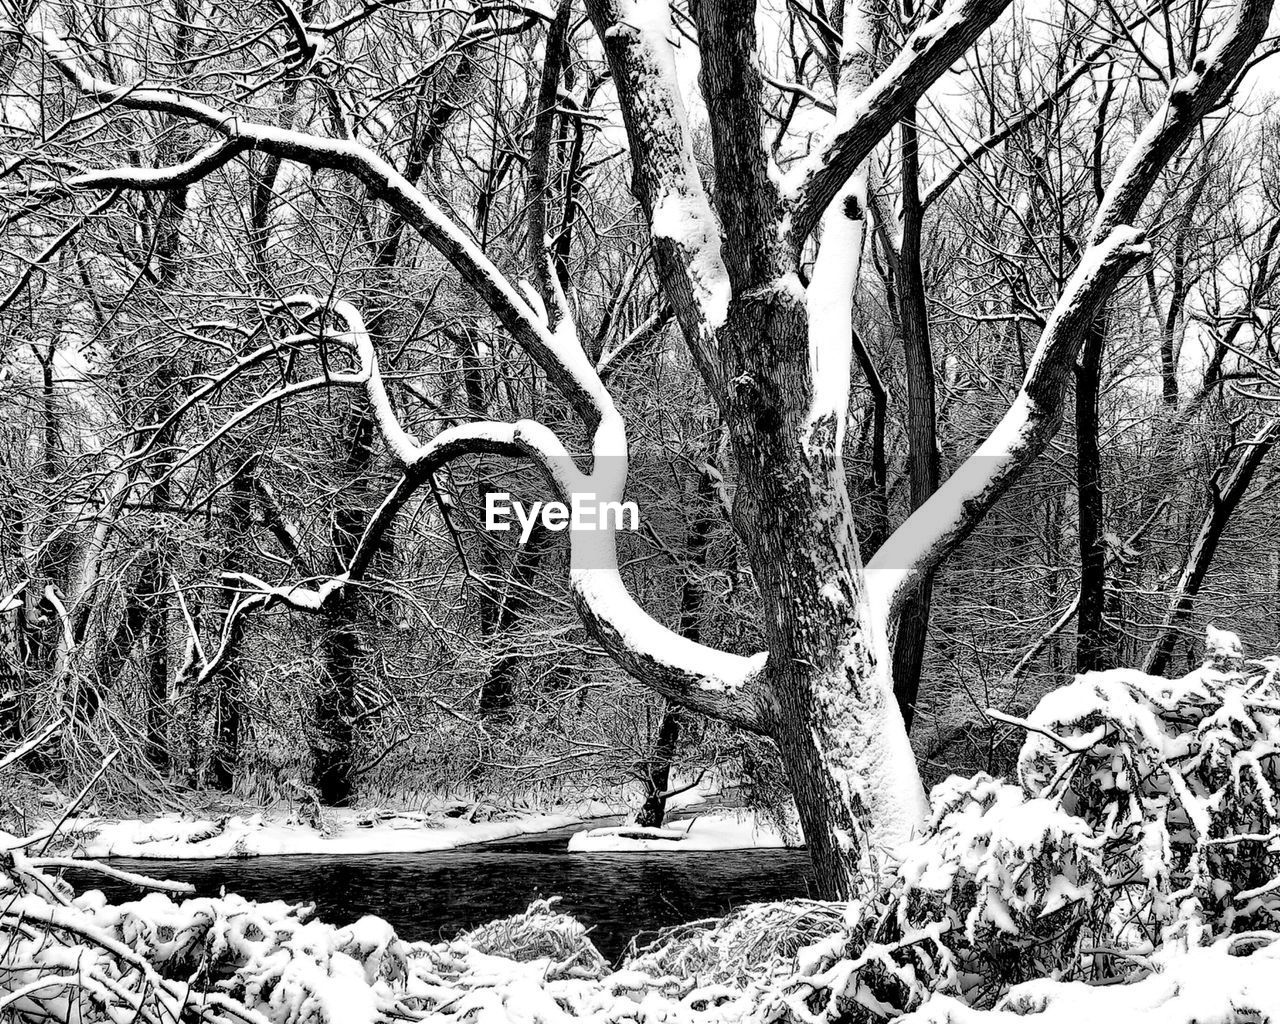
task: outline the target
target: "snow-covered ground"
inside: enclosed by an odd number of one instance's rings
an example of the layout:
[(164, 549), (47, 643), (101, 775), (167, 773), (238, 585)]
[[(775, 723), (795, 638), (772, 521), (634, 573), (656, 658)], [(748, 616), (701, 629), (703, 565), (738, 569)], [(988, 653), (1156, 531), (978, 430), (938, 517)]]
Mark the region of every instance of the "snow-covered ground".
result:
[[(324, 831), (282, 816), (247, 815), (215, 820), (173, 813), (150, 820), (126, 819), (72, 818), (63, 825), (58, 842), (63, 853), (86, 858), (123, 857), (154, 859), (204, 859), (277, 855), (411, 853), (441, 850), (568, 827), (586, 821), (600, 813), (556, 813), (516, 815), (507, 820), (481, 821), (429, 818), (423, 816), (387, 817), (362, 826), (370, 818), (366, 811), (326, 811)], [(22, 842), (0, 832), (0, 850)]]
[(751, 811), (719, 808), (686, 819), (669, 821), (665, 827), (658, 829), (627, 825), (591, 829), (576, 833), (570, 839), (568, 846), (569, 852), (655, 852), (660, 851), (683, 852), (785, 847), (789, 845), (785, 836), (772, 824)]
[[(761, 815), (747, 809), (722, 806), (724, 791), (716, 781), (682, 791), (669, 801), (669, 823), (661, 830), (616, 824), (632, 812), (640, 797), (636, 794), (616, 794), (616, 799), (585, 798), (574, 803), (539, 809), (502, 810), (485, 804), (478, 810), (448, 799), (419, 812), (377, 808), (323, 809), (318, 829), (314, 813), (293, 805), (262, 809), (241, 801), (171, 813), (148, 819), (122, 819), (83, 813), (62, 823), (49, 849), (59, 855), (94, 859), (121, 857), (160, 860), (186, 860), (283, 855), (361, 855), (430, 852), (583, 826), (568, 842), (570, 852), (683, 852), (785, 847), (789, 844), (785, 834)], [(0, 849), (39, 849), (56, 820), (33, 823), (23, 838), (0, 831)]]

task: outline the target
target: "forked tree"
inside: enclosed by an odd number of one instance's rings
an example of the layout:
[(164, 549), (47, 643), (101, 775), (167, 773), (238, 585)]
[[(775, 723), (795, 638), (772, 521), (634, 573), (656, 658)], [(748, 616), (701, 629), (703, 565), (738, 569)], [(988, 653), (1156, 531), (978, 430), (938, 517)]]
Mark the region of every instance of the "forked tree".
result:
[[(1045, 450), (1063, 422), (1064, 405), (1080, 349), (1121, 280), (1147, 257), (1142, 205), (1170, 160), (1194, 139), (1204, 118), (1221, 114), (1267, 29), (1271, 0), (1245, 0), (1213, 10), (1206, 45), (1170, 46), (1163, 93), (1103, 192), (1088, 236), (1045, 322), (1020, 390), (990, 435), (863, 563), (843, 458), (855, 360), (851, 319), (873, 190), (871, 154), (1000, 15), (1011, 0), (942, 0), (911, 12), (901, 49), (884, 56), (880, 8), (869, 0), (852, 0), (830, 14), (829, 34), (839, 40), (833, 117), (823, 139), (806, 158), (779, 172), (765, 139), (765, 85), (756, 4), (745, 0), (702, 0), (690, 6), (698, 36), (699, 83), (709, 128), (714, 183), (700, 174), (672, 47), (673, 25), (667, 0), (585, 0), (621, 106), (634, 174), (633, 190), (648, 220), (657, 276), (685, 344), (727, 428), (737, 477), (732, 523), (748, 555), (761, 602), (767, 648), (751, 658), (720, 651), (679, 635), (656, 621), (627, 593), (610, 530), (572, 532), (568, 583), (589, 632), (625, 671), (678, 705), (772, 738), (788, 773), (822, 896), (847, 897), (879, 853), (906, 838), (921, 823), (927, 804), (892, 685), (890, 641), (905, 603)], [(79, 191), (166, 190), (191, 184), (252, 150), (285, 162), (349, 172), (446, 259), (579, 416), (591, 438), (589, 454), (571, 455), (567, 439), (536, 421), (463, 423), (422, 439), (407, 433), (380, 373), (378, 353), (359, 309), (349, 302), (294, 296), (283, 304), (299, 327), (273, 345), (345, 347), (351, 363), (290, 389), (361, 388), (403, 476), (362, 530), (345, 571), (312, 588), (273, 583), (239, 572), (228, 579), (243, 592), (242, 609), (280, 603), (315, 612), (338, 600), (366, 574), (383, 532), (432, 475), (458, 456), (485, 453), (534, 460), (558, 492), (621, 501), (627, 485), (627, 429), (595, 363), (584, 349), (555, 267), (546, 265), (541, 231), (535, 233), (526, 286), (505, 277), (443, 208), (372, 149), (343, 137), (255, 122), (180, 88), (101, 78), (82, 44), (37, 12), (25, 27), (12, 25), (99, 108), (155, 112), (190, 123), (205, 139), (192, 157), (157, 169), (125, 164), (31, 186), (25, 210)], [(285, 2), (297, 27), (296, 59), (315, 60), (333, 26), (309, 25)], [(557, 67), (550, 59), (543, 92), (555, 99)], [(562, 37), (570, 15), (563, 6), (550, 29)], [(1098, 31), (1127, 39), (1130, 28), (1117, 24)], [(980, 144), (998, 146), (1011, 129)]]

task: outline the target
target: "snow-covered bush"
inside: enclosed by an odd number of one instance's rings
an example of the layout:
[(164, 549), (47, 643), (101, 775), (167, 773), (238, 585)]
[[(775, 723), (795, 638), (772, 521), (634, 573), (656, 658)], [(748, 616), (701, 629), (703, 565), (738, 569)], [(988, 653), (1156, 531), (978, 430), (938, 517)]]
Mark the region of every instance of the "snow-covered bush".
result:
[[(306, 919), (310, 910), (281, 902), (255, 903), (234, 895), (176, 901), (157, 892), (137, 901), (112, 906), (95, 890), (75, 897), (67, 886), (41, 869), (41, 860), (10, 852), (0, 863), (0, 927), (8, 943), (0, 957), (0, 990), (12, 993), (1, 1005), (15, 1022), (172, 1020), (266, 1020), (288, 1024), (378, 1020), (395, 1006), (394, 992), (406, 981), (406, 950), (388, 923), (368, 916), (342, 929)], [(245, 1018), (240, 1010), (251, 1006), (258, 1015)]]
[(1079, 942), (1096, 895), (1107, 890), (1100, 840), (1084, 821), (1067, 813), (1053, 800), (1027, 797), (1020, 788), (980, 775), (972, 779), (952, 778), (936, 787), (932, 796), (933, 815), (926, 838), (909, 846), (899, 870), (892, 916), (903, 935), (935, 927), (941, 955), (929, 966), (930, 989), (937, 988), (939, 974), (946, 976), (947, 987), (963, 993), (969, 1001), (980, 1003), (1015, 982), (1039, 976), (1058, 967)]
[(489, 923), (460, 935), (457, 942), (486, 955), (502, 957), (519, 962), (543, 961), (547, 964), (545, 975), (548, 979), (571, 978), (601, 978), (607, 971), (607, 963), (588, 937), (586, 929), (573, 917), (553, 911), (554, 900), (537, 900), (523, 913)]
[(702, 920), (666, 929), (654, 941), (631, 953), (626, 962), (629, 969), (660, 978), (694, 979), (700, 983), (743, 988), (784, 977), (790, 969), (798, 952), (858, 921), (857, 908), (835, 903), (800, 899), (769, 903), (750, 904), (734, 910), (724, 918)]
[(1246, 929), (1275, 927), (1280, 918), (1278, 834), (1280, 827), (1280, 658), (1244, 666), (1235, 637), (1212, 630), (1209, 657), (1203, 667), (1174, 682), (1123, 670), (1088, 674), (1043, 698), (1019, 761), (1019, 775), (1026, 792), (1055, 802), (1088, 825), (1103, 842), (1114, 904), (1111, 924), (1115, 940), (1125, 945), (1160, 943), (1171, 926), (1203, 930), (1208, 937)]
[(931, 794), (932, 817), (926, 833), (905, 847), (893, 882), (840, 937), (829, 939), (816, 964), (790, 983), (792, 1016), (875, 1015), (886, 1001), (897, 1010), (913, 1009), (942, 992), (971, 1008), (1024, 998), (1045, 980), (1113, 984), (1184, 958), (1238, 933), (1257, 933), (1268, 952), (1280, 905), (1280, 658), (1246, 664), (1235, 635), (1210, 629), (1207, 662), (1187, 676), (1173, 681), (1124, 670), (1089, 673), (1045, 697), (1022, 727), (1028, 732), (1019, 760), (1019, 786), (981, 775), (944, 781)]
[(917, 1011), (898, 1018), (896, 1024), (1090, 1024), (1257, 1024), (1280, 1021), (1280, 943), (1251, 936), (1233, 936), (1206, 947), (1172, 948), (1152, 956), (1147, 971), (1129, 984), (1104, 986), (1044, 979), (1028, 982), (1011, 991), (998, 1010), (980, 1011), (948, 996), (935, 996)]

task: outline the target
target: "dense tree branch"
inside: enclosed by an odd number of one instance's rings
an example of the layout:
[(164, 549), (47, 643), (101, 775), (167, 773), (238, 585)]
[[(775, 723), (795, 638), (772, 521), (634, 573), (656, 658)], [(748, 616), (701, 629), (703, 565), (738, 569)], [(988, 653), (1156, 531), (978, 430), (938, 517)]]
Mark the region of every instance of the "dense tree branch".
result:
[[(481, 453), (532, 458), (564, 501), (581, 494), (600, 502), (621, 501), (627, 474), (626, 435), (621, 418), (614, 411), (600, 421), (593, 443), (593, 469), (588, 473), (581, 472), (559, 438), (549, 428), (528, 419), (513, 424), (473, 423), (448, 428), (426, 442), (419, 442), (401, 426), (383, 385), (376, 356), (359, 312), (349, 302), (335, 302), (331, 311), (347, 328), (336, 340), (355, 351), (360, 367), (351, 378), (363, 381), (378, 427), (405, 473), (368, 522), (346, 571), (312, 587), (270, 584), (246, 573), (228, 574), (226, 581), (264, 604), (281, 603), (307, 612), (320, 612), (348, 586), (363, 579), (382, 534), (417, 490), (451, 459)], [(754, 731), (765, 730), (767, 697), (763, 682), (764, 654), (750, 659), (722, 652), (685, 638), (657, 622), (634, 601), (619, 574), (614, 529), (570, 531), (570, 588), (573, 599), (589, 631), (624, 669), (665, 697), (690, 709)], [(300, 294), (285, 300), (284, 306), (319, 311), (318, 300)], [(567, 315), (561, 325), (572, 329)]]
[[(1052, 90), (1037, 103), (1006, 121), (973, 146), (928, 189), (921, 202), (927, 208), (940, 199), (962, 174), (1034, 120), (1050, 111), (1074, 86), (1083, 77), (1103, 59), (1116, 44), (1118, 36), (1097, 45), (1066, 74), (1059, 79)], [(1149, 19), (1161, 5), (1155, 4), (1128, 24), (1130, 29), (1138, 28)]]
[(1174, 82), (1164, 103), (1155, 112), (1111, 182), (1092, 225), (1090, 243), (1052, 312), (1017, 398), (995, 429), (939, 490), (893, 534), (867, 566), (872, 594), (890, 616), (896, 615), (905, 594), (954, 550), (1029, 464), (1043, 451), (1061, 424), (1067, 382), (1081, 344), (1093, 320), (1126, 272), (1151, 253), (1142, 233), (1130, 226), (1166, 163), (1187, 142), (1200, 119), (1227, 99), (1240, 71), (1266, 31), (1272, 0), (1242, 0), (1231, 23), (1196, 61), (1191, 72)]
[(1257, 471), (1280, 438), (1280, 418), (1265, 424), (1230, 463), (1220, 467), (1211, 480), (1209, 502), (1196, 536), (1188, 552), (1181, 575), (1171, 597), (1160, 628), (1147, 653), (1143, 671), (1158, 676), (1167, 670), (1180, 632), (1180, 624), (1189, 614), (1211, 565), (1218, 545), (1232, 516), (1240, 504)]
[(950, 478), (888, 539), (868, 565), (869, 586), (877, 603), (892, 617), (907, 593), (953, 551), (1033, 460), (1039, 456), (1062, 424), (1067, 386), (1078, 349), (1099, 310), (1127, 272), (1151, 253), (1143, 234), (1130, 227), (1116, 227), (1100, 245), (1092, 246), (1068, 281), (1044, 331), (1020, 393), (990, 435)]
[[(47, 55), (84, 95), (125, 108), (162, 112), (203, 125), (226, 138), (228, 147), (259, 150), (312, 166), (346, 171), (360, 178), (372, 196), (386, 202), (446, 258), (492, 310), (495, 316), (537, 363), (590, 427), (613, 405), (577, 341), (552, 330), (471, 240), (430, 200), (373, 151), (356, 142), (321, 137), (244, 120), (173, 91), (116, 85), (93, 76), (84, 68), (64, 39), (48, 30), (39, 35)], [(145, 179), (138, 184), (96, 180), (87, 188), (151, 187)], [(174, 188), (172, 180), (161, 187)]]

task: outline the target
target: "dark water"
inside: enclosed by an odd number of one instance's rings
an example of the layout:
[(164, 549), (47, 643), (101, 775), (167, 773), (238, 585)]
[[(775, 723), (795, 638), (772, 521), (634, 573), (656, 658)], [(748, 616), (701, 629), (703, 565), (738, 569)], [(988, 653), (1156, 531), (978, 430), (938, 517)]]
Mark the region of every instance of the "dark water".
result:
[[(499, 917), (521, 912), (536, 897), (561, 896), (560, 908), (585, 923), (605, 957), (616, 958), (635, 934), (723, 913), (742, 903), (808, 896), (812, 883), (804, 850), (757, 850), (676, 853), (574, 854), (566, 852), (567, 831), (540, 836), (438, 852), (368, 856), (280, 856), (202, 861), (110, 860), (113, 866), (162, 878), (193, 883), (199, 896), (217, 896), (221, 887), (250, 899), (316, 903), (317, 917), (340, 926), (368, 913), (386, 918), (404, 939), (435, 941)], [(77, 886), (102, 889), (112, 901), (138, 898), (139, 889), (100, 876), (74, 871), (68, 873)]]

